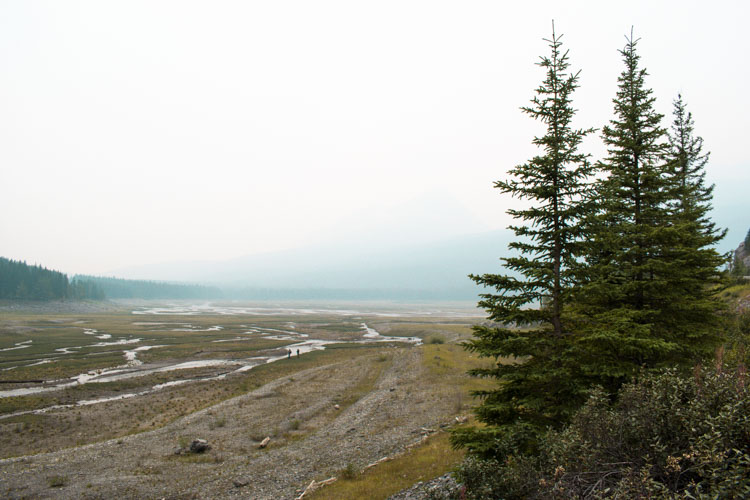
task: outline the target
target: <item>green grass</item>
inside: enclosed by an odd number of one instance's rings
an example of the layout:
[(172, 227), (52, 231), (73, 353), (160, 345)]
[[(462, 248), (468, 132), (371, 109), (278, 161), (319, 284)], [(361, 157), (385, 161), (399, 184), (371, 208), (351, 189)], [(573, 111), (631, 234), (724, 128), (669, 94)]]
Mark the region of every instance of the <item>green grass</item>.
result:
[(470, 338), (472, 334), (471, 325), (466, 323), (466, 319), (455, 323), (446, 322), (443, 317), (438, 321), (426, 321), (419, 319), (400, 320), (389, 322), (375, 322), (369, 325), (387, 336), (418, 337), (426, 341), (432, 337), (441, 337), (447, 342), (453, 342), (463, 340)]
[(720, 296), (721, 297), (728, 300), (746, 298), (750, 293), (750, 283), (743, 283), (741, 284), (733, 285), (721, 291)]

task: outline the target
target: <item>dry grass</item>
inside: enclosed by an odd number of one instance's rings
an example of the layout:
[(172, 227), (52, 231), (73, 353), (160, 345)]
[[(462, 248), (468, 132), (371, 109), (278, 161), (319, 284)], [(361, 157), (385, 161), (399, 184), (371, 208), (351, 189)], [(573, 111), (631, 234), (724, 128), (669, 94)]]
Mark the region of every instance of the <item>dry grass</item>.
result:
[(383, 499), (420, 481), (426, 481), (445, 474), (461, 461), (465, 452), (461, 450), (455, 450), (451, 447), (448, 434), (443, 432), (431, 437), (423, 444), (396, 458), (373, 467), (360, 474), (351, 474), (355, 477), (348, 479), (341, 479), (314, 492), (308, 498), (315, 500)]

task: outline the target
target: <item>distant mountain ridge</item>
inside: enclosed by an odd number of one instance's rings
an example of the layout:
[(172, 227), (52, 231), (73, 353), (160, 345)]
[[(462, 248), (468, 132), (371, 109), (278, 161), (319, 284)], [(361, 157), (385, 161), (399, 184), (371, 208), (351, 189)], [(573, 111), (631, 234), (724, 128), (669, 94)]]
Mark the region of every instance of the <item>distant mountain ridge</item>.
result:
[(227, 298), (259, 298), (264, 295), (274, 298), (282, 298), (286, 294), (298, 298), (388, 298), (474, 300), (481, 290), (468, 278), (468, 274), (481, 274), (497, 271), (500, 265), (499, 257), (509, 254), (506, 247), (511, 235), (505, 231), (494, 231), (455, 237), (438, 241), (377, 248), (371, 248), (357, 244), (328, 245), (255, 255), (223, 261), (172, 263), (124, 270), (117, 273), (122, 276), (209, 284), (222, 288)]

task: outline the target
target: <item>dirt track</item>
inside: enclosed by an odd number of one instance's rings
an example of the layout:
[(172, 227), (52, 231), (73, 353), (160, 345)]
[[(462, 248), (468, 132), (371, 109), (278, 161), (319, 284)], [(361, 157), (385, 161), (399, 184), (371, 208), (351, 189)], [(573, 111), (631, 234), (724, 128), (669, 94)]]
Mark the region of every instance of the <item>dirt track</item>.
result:
[[(449, 422), (457, 408), (438, 383), (426, 383), (420, 348), (383, 349), (386, 355), (371, 355), (312, 369), (279, 379), (248, 393), (182, 418), (160, 429), (115, 440), (44, 454), (0, 461), (0, 497), (16, 498), (295, 498), (310, 481), (324, 479), (351, 465), (360, 468), (385, 456), (393, 455), (420, 438), (420, 429)], [(174, 455), (177, 444), (195, 438), (207, 439), (213, 448), (205, 454)], [(267, 436), (272, 436), (268, 449), (258, 449), (257, 442)]]

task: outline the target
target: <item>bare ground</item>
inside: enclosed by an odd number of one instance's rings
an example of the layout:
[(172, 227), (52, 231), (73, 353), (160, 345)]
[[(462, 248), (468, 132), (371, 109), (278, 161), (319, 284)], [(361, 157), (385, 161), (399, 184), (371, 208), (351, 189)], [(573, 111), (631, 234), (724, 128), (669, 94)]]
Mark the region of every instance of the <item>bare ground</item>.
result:
[[(179, 419), (159, 429), (108, 441), (39, 455), (0, 460), (0, 496), (7, 498), (235, 498), (296, 498), (310, 481), (328, 478), (350, 465), (358, 469), (385, 456), (392, 456), (419, 439), (422, 428), (433, 428), (450, 421), (457, 409), (450, 390), (425, 372), (421, 348), (398, 348), (310, 369), (277, 379), (255, 390)], [(174, 455), (175, 447), (196, 438), (208, 439), (212, 449), (204, 454)], [(258, 441), (268, 436), (272, 439), (267, 449), (258, 449)]]

